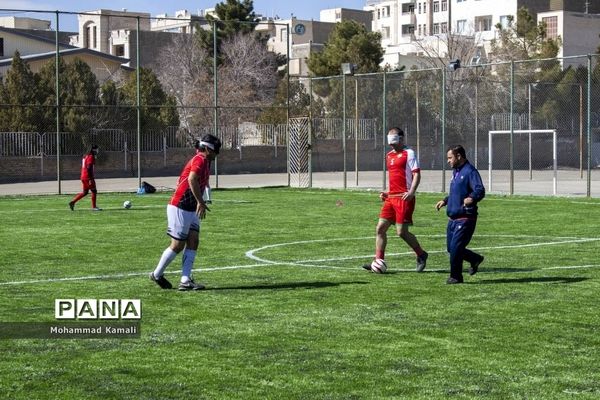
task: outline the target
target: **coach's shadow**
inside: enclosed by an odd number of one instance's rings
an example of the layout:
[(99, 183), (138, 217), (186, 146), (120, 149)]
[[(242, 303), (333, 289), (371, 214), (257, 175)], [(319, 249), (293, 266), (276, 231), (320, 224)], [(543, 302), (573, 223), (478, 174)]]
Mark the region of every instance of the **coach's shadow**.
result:
[(529, 277), (525, 278), (514, 278), (492, 279), (484, 279), (468, 283), (473, 284), (486, 284), (519, 283), (546, 283), (565, 284), (569, 284), (581, 282), (588, 280), (589, 278), (578, 277), (574, 278), (564, 277), (541, 277), (537, 278), (533, 277)]
[(368, 282), (361, 281), (341, 282), (331, 282), (317, 281), (315, 282), (299, 282), (275, 284), (255, 285), (234, 286), (212, 287), (208, 287), (204, 290), (220, 291), (218, 290), (271, 290), (294, 289), (316, 289), (334, 287), (342, 285), (359, 285), (368, 284)]

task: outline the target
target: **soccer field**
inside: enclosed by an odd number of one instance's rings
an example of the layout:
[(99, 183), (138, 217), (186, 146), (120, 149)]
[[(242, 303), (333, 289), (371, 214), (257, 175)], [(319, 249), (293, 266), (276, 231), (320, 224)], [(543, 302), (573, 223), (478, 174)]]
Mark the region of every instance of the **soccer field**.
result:
[[(401, 239), (390, 234), (386, 256), (389, 272), (383, 275), (365, 272), (360, 265), (371, 261), (374, 251), (374, 232), (380, 205), (377, 192), (269, 188), (214, 190), (211, 211), (203, 223), (194, 279), (208, 286), (205, 291), (189, 292), (162, 290), (147, 278), (167, 244), (165, 207), (170, 195), (99, 194), (98, 203), (103, 212), (89, 211), (89, 197), (79, 202), (74, 212), (68, 209), (69, 196), (1, 197), (0, 322), (55, 322), (55, 299), (141, 299), (140, 339), (0, 339), (0, 398), (13, 399), (471, 399), (596, 399), (600, 397), (600, 257), (599, 199), (488, 196), (481, 204), (477, 230), (470, 247), (487, 257), (476, 276), (465, 275), (464, 285), (446, 285), (448, 258), (445, 249), (446, 215), (433, 209), (441, 194), (419, 193), (412, 231), (430, 255), (425, 273), (414, 273), (415, 258)], [(167, 270), (166, 277), (175, 284), (180, 276), (180, 255)], [(130, 199), (134, 206), (126, 211), (121, 205)]]

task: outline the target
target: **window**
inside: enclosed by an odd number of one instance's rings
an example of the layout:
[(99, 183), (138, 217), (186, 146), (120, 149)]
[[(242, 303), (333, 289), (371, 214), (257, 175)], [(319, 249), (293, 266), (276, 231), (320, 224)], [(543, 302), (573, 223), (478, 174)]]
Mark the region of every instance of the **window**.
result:
[(433, 12), (439, 12), (440, 10), (440, 3), (439, 1), (435, 1), (434, 3), (433, 1)]
[(448, 26), (447, 22), (443, 22), (443, 24), (442, 22), (440, 26), (441, 28), (441, 33), (447, 33), (448, 31)]
[(91, 33), (91, 27), (87, 26), (89, 27), (86, 27), (84, 37), (84, 46), (85, 48), (89, 48), (90, 47)]
[(507, 15), (502, 15), (504, 16), (500, 16), (500, 24), (503, 29), (507, 29), (509, 26), (509, 16)]
[(457, 0), (457, 3), (463, 2), (467, 0)]
[(443, 12), (447, 11), (448, 5), (448, 4), (447, 0), (442, 0), (441, 4), (442, 8), (442, 10)]
[(467, 21), (463, 19), (464, 20), (457, 20), (457, 25), (456, 23), (457, 29), (457, 33), (465, 33), (466, 31), (466, 23)]
[(120, 57), (124, 57), (125, 53), (125, 49), (124, 45), (116, 45), (115, 48), (114, 55)]
[(422, 31), (421, 24), (418, 25), (417, 34), (418, 36), (422, 36)]
[(556, 15), (551, 17), (546, 17), (542, 18), (542, 23), (543, 21), (546, 25), (546, 38), (549, 39), (556, 39), (558, 36), (558, 26), (557, 19)]
[(97, 27), (95, 26), (93, 26), (93, 48), (96, 49), (97, 47)]
[(440, 32), (440, 24), (438, 23), (434, 23), (433, 26), (433, 34), (439, 34)]
[(0, 56), (4, 56), (4, 38), (0, 38)]
[(388, 39), (390, 36), (390, 28), (388, 27), (382, 27), (381, 29), (382, 39)]
[(480, 17), (475, 17), (475, 29), (477, 32), (490, 31), (492, 30), (492, 17), (490, 16), (478, 16)]
[(418, 3), (418, 14), (421, 14), (422, 7), (421, 3)]

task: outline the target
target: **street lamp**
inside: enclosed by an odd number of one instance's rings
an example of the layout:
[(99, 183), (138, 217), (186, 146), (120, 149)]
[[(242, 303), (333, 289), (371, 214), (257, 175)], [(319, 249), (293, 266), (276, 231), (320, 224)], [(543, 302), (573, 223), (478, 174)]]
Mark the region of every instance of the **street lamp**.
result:
[(341, 66), (343, 85), (343, 91), (342, 106), (343, 110), (342, 127), (342, 139), (343, 161), (343, 186), (345, 190), (347, 187), (347, 176), (346, 153), (346, 76), (353, 76), (356, 66), (356, 65), (349, 63), (342, 63)]

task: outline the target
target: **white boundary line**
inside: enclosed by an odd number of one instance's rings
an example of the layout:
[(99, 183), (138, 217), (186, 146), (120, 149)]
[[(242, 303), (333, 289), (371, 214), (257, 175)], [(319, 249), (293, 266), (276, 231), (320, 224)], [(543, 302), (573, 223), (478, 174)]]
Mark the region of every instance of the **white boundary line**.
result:
[[(373, 239), (371, 235), (367, 237), (321, 239), (289, 242), (268, 245), (247, 251), (245, 255), (249, 258), (259, 262), (252, 264), (194, 269), (195, 272), (215, 272), (223, 270), (246, 269), (259, 267), (283, 265), (353, 271), (363, 271), (357, 268), (340, 267), (309, 263), (332, 261), (339, 261), (372, 257), (372, 255), (364, 256), (356, 256), (296, 261), (275, 261), (258, 257), (254, 253), (271, 248), (300, 244), (326, 242)], [(476, 250), (488, 250), (512, 248), (537, 247), (575, 243), (586, 243), (600, 240), (600, 238), (551, 237), (541, 236), (513, 235), (489, 235), (481, 234), (477, 237), (533, 238), (544, 239), (565, 239), (558, 241), (500, 246), (493, 246), (472, 248)], [(0, 286), (33, 284), (91, 280), (102, 280), (144, 276), (148, 276), (150, 271), (104, 275), (99, 275), (31, 280), (0, 282)], [(558, 266), (544, 267), (523, 271), (515, 270), (510, 273), (523, 273), (537, 271), (552, 270), (575, 269), (598, 268), (600, 264), (589, 264), (585, 265)], [(387, 253), (391, 255), (401, 255), (412, 254), (412, 252), (404, 252), (400, 253)], [(442, 237), (446, 235), (419, 235), (423, 237)], [(442, 272), (448, 269), (427, 269), (433, 272)], [(429, 251), (430, 254), (439, 253), (445, 253), (445, 251)], [(179, 271), (169, 271), (165, 274), (179, 274)], [(398, 269), (398, 271), (412, 271), (412, 269)]]

